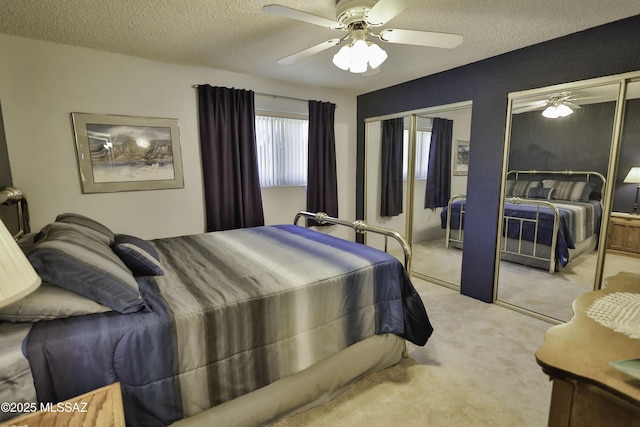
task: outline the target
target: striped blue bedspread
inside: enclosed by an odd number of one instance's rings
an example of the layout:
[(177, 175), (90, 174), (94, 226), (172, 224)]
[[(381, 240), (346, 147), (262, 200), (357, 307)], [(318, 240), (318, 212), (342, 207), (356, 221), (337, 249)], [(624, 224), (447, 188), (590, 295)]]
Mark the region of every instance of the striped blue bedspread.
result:
[(131, 426), (158, 426), (167, 424), (252, 391), (276, 380), (298, 372), (357, 342), (377, 334), (394, 333), (423, 346), (433, 331), (424, 307), (398, 259), (372, 248), (293, 225), (282, 225), (151, 240), (160, 255), (165, 276), (139, 278), (139, 288), (153, 311), (123, 315), (112, 312), (36, 323), (27, 339), (26, 350), (40, 401), (60, 401), (116, 381), (121, 382), (127, 423)]

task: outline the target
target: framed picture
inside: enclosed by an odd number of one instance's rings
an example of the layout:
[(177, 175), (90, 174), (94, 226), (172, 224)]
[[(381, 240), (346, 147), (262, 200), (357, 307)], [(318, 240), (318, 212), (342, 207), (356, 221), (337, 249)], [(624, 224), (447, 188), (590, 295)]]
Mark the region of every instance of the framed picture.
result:
[(455, 142), (454, 153), (455, 157), (454, 162), (454, 166), (453, 175), (468, 175), (469, 155), (469, 141), (462, 141), (458, 140)]
[(178, 119), (72, 113), (78, 164), (83, 193), (91, 193), (184, 188)]

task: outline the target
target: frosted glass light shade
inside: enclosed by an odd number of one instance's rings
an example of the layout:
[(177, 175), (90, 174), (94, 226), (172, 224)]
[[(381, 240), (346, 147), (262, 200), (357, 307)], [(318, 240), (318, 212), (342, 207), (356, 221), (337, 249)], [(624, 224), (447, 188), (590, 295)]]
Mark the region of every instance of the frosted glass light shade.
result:
[(565, 104), (561, 104), (557, 106), (556, 109), (557, 112), (560, 117), (565, 117), (573, 113), (573, 111), (570, 107)]
[(387, 58), (388, 56), (386, 52), (376, 44), (371, 44), (368, 49), (369, 53), (369, 66), (374, 69), (379, 67)]
[(542, 113), (543, 116), (547, 118), (554, 118), (565, 117), (573, 113), (573, 111), (570, 107), (565, 104), (561, 104), (557, 105), (554, 104), (547, 107)]
[(350, 46), (344, 46), (333, 56), (333, 63), (339, 68), (343, 70), (348, 70), (351, 62), (350, 55)]
[(361, 39), (358, 39), (351, 44), (343, 47), (334, 55), (333, 62), (337, 67), (344, 70), (348, 70), (353, 73), (362, 73), (366, 72), (368, 67), (375, 68), (379, 67), (388, 57), (387, 53), (377, 45)]
[(40, 278), (2, 221), (0, 221), (0, 307), (10, 304), (22, 298), (37, 289), (41, 282)]

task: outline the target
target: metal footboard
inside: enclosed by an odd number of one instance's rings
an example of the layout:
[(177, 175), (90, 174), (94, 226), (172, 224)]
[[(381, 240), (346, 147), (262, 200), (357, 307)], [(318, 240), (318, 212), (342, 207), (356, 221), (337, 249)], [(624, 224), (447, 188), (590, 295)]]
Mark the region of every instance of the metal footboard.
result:
[(457, 233), (454, 235), (452, 235), (451, 223), (452, 213), (452, 206), (455, 201), (462, 200), (466, 200), (466, 195), (454, 195), (449, 199), (448, 204), (446, 224), (445, 235), (445, 247), (449, 248), (450, 241), (459, 244), (462, 248), (463, 242), (463, 220), (465, 211), (463, 203), (458, 214), (459, 218)]
[(385, 238), (385, 252), (387, 252), (387, 241), (389, 237), (395, 239), (400, 245), (404, 253), (404, 268), (409, 275), (411, 271), (411, 249), (405, 238), (398, 232), (388, 229), (371, 225), (362, 220), (357, 220), (352, 222), (332, 217), (323, 212), (313, 213), (305, 211), (301, 211), (296, 214), (293, 224), (297, 225), (299, 219), (303, 217), (313, 220), (320, 225), (330, 224), (346, 226), (354, 229), (356, 233), (364, 234), (369, 233), (382, 234)]
[[(502, 253), (510, 254), (538, 260), (549, 261), (549, 273), (555, 273), (557, 238), (560, 220), (560, 214), (558, 208), (548, 201), (536, 199), (526, 199), (515, 197), (511, 198), (505, 198), (505, 203), (533, 205), (537, 207), (535, 217), (530, 219), (514, 216), (504, 215), (504, 229), (503, 233), (504, 237), (502, 240), (503, 244), (501, 249)], [(549, 257), (544, 257), (539, 255), (538, 244), (538, 234), (540, 219), (541, 208), (549, 208), (553, 213), (554, 218), (553, 220), (552, 239)], [(523, 231), (525, 224), (533, 224), (534, 228), (533, 249), (532, 254), (524, 253), (522, 248), (523, 236)], [(508, 245), (509, 225), (513, 220), (518, 224), (519, 230), (519, 235), (517, 241), (517, 250), (511, 250), (507, 249)]]
[[(535, 218), (530, 219), (513, 216), (504, 215), (504, 226), (501, 252), (504, 254), (509, 254), (542, 261), (549, 263), (549, 273), (555, 273), (557, 237), (560, 220), (560, 214), (558, 208), (551, 203), (547, 201), (536, 199), (527, 199), (514, 197), (505, 199), (505, 203), (533, 205), (537, 206)], [(461, 205), (460, 212), (452, 213), (452, 205), (457, 201), (466, 200), (466, 195), (454, 195), (449, 200), (448, 205), (445, 234), (445, 247), (449, 248), (450, 243), (454, 243), (463, 246), (463, 221), (465, 210)], [(548, 208), (552, 211), (554, 216), (552, 241), (550, 249), (550, 253), (549, 257), (541, 255), (539, 245), (545, 245), (538, 242), (538, 231), (541, 209)], [(534, 241), (530, 242), (533, 246), (532, 254), (525, 252), (523, 246), (523, 237), (522, 235), (525, 224), (533, 224), (534, 230)], [(515, 250), (508, 244), (508, 226), (511, 221), (517, 221), (520, 230)], [(459, 226), (456, 228), (451, 228), (451, 221), (452, 215), (458, 216), (458, 222)]]

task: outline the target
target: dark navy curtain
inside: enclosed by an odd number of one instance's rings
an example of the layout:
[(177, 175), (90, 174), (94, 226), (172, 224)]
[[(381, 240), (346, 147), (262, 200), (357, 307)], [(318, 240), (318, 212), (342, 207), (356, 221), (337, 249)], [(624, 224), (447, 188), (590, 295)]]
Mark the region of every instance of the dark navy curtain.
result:
[(263, 209), (259, 179), (256, 146), (254, 92), (250, 91), (205, 85), (198, 85), (199, 120), (200, 139), (203, 168), (207, 232), (264, 225)]
[(335, 104), (327, 102), (314, 101), (309, 100), (308, 159), (307, 208), (308, 212), (324, 212), (333, 217), (338, 217), (338, 200), (334, 128)]
[(433, 209), (446, 206), (450, 197), (451, 187), (451, 160), (453, 120), (438, 118), (433, 118), (429, 155), (424, 207), (426, 208)]
[(381, 154), (381, 194), (380, 215), (384, 217), (396, 216), (402, 213), (403, 197), (403, 142), (404, 118), (398, 118), (382, 121)]

